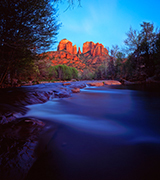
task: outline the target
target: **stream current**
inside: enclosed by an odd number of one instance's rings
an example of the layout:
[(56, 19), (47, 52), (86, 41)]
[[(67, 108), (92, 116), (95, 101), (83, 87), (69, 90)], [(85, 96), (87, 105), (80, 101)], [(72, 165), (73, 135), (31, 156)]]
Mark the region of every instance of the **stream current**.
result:
[(159, 91), (146, 90), (137, 88), (124, 88), (115, 86), (113, 87), (105, 86), (103, 87), (87, 87), (78, 94), (73, 94), (73, 96), (69, 98), (58, 99), (55, 98), (43, 104), (33, 105), (28, 106), (30, 109), (25, 116), (38, 118), (48, 122), (56, 124), (58, 128), (56, 133), (51, 138), (42, 154), (34, 164), (28, 175), (27, 180), (38, 179), (53, 180), (156, 180), (160, 179), (160, 173), (159, 169), (160, 165), (160, 95)]

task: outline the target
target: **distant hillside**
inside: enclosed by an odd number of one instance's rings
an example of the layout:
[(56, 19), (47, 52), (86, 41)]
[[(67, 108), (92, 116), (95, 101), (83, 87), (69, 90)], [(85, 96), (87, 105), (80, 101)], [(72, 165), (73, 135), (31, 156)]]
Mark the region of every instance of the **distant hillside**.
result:
[(40, 55), (42, 60), (49, 61), (51, 61), (51, 65), (65, 64), (65, 65), (77, 68), (79, 71), (83, 71), (86, 68), (91, 70), (92, 71), (93, 71), (105, 61), (107, 61), (111, 58), (110, 57), (108, 53), (108, 50), (101, 44), (100, 43), (86, 42), (83, 45), (83, 49), (82, 53), (79, 46), (78, 51), (77, 50), (77, 46), (75, 45), (73, 46), (71, 41), (67, 40), (68, 39), (64, 39), (60, 41), (56, 51), (52, 51), (44, 53)]

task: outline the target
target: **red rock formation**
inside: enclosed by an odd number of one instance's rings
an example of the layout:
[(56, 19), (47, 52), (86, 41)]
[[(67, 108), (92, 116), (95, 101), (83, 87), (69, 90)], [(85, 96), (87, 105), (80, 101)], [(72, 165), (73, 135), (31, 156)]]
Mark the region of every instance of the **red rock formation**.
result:
[(102, 53), (103, 48), (104, 50), (104, 46), (101, 44), (97, 43), (94, 48), (93, 47), (90, 51), (90, 53), (93, 57), (98, 56), (103, 56)]
[(58, 46), (57, 51), (65, 50), (72, 54), (72, 42), (68, 41), (70, 40), (64, 39), (62, 40), (61, 40)]
[(54, 57), (57, 58), (57, 57), (61, 58), (65, 58), (66, 57), (66, 53), (61, 51), (60, 52), (54, 53)]
[(72, 46), (72, 42), (66, 39), (64, 39), (60, 41), (58, 46), (57, 51), (65, 50), (71, 54), (77, 54), (77, 49), (76, 45)]
[(78, 54), (81, 54), (81, 51), (79, 46), (78, 50)]
[(107, 55), (108, 55), (108, 50), (105, 48), (102, 49), (102, 54)]
[[(85, 42), (83, 45), (83, 54), (81, 51), (79, 46), (78, 51), (77, 53), (77, 47), (76, 45), (72, 46), (72, 42), (66, 39), (64, 39), (60, 41), (58, 46), (57, 51), (55, 51), (49, 52), (44, 54), (44, 58), (42, 53), (41, 58), (48, 61), (52, 61), (52, 65), (65, 64), (68, 66), (74, 67), (78, 69), (79, 71), (83, 71), (85, 68), (89, 68), (91, 71), (94, 70), (104, 62), (108, 61), (111, 59), (109, 55), (108, 56), (108, 51), (102, 44), (98, 43), (95, 44), (94, 42)], [(82, 54), (81, 55), (81, 56), (78, 55)]]
[(72, 59), (72, 55), (71, 55), (67, 53), (66, 56), (67, 59)]
[(75, 55), (72, 59), (77, 61), (78, 60), (80, 59), (76, 56)]
[(75, 54), (73, 55), (77, 54), (77, 46), (75, 44), (72, 49), (72, 54)]
[(64, 40), (61, 40), (57, 48), (57, 51), (62, 51), (60, 50), (66, 49), (66, 44), (70, 41), (66, 39), (62, 39)]
[(96, 44), (92, 42), (87, 42), (83, 44), (83, 53), (85, 53), (85, 57), (86, 56), (90, 55), (94, 57), (99, 56), (104, 56), (108, 55), (108, 50), (105, 48), (104, 47), (102, 44), (96, 43)]
[(71, 43), (70, 41), (66, 43), (65, 50), (70, 53), (72, 54), (73, 49), (72, 45), (72, 41)]
[(85, 53), (89, 51), (93, 48), (95, 47), (95, 42), (94, 44), (91, 40), (91, 42), (85, 42), (83, 45), (83, 53)]

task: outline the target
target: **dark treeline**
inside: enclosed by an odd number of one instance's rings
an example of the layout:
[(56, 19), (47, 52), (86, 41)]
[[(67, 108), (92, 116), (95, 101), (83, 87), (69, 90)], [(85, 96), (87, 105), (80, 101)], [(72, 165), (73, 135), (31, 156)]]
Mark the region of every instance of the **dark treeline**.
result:
[(144, 22), (140, 25), (141, 27), (140, 31), (134, 30), (131, 27), (128, 33), (126, 33), (127, 37), (128, 38), (124, 41), (125, 45), (125, 49), (123, 51), (119, 51), (119, 50), (118, 46), (113, 46), (113, 48), (111, 51), (111, 58), (99, 67), (93, 76), (98, 79), (114, 78), (115, 79), (123, 79), (133, 81), (146, 81), (146, 79), (151, 78), (155, 80), (160, 80), (160, 31), (154, 27), (153, 23)]
[(36, 1), (28, 0), (15, 0), (13, 1), (8, 0), (0, 2), (0, 61), (0, 87), (5, 83), (9, 83), (13, 84), (14, 79), (21, 79), (22, 76), (31, 74), (31, 73), (35, 72), (35, 67), (33, 66), (36, 55), (39, 51), (45, 50), (49, 48), (50, 44), (55, 42), (55, 37), (59, 28), (59, 25), (56, 20), (56, 10), (49, 0), (34, 0)]

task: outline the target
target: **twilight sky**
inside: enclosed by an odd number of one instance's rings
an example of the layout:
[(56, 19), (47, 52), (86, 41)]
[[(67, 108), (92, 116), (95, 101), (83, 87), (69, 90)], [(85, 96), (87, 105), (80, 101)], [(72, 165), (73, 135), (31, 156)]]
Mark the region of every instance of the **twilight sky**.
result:
[[(59, 42), (61, 39), (66, 38), (71, 41), (72, 41), (73, 45), (75, 44), (82, 49), (83, 42), (90, 41), (102, 43), (106, 47), (112, 47), (112, 45), (116, 45), (123, 46), (123, 42), (126, 38), (125, 33), (129, 31), (130, 25), (135, 29), (140, 30), (140, 24), (144, 21), (154, 23), (155, 27), (160, 27), (160, 0), (100, 0), (81, 0), (81, 7), (77, 7), (79, 3), (77, 3), (74, 8), (75, 9), (71, 8), (65, 11), (68, 6), (68, 3), (59, 3), (59, 20), (62, 24), (57, 37), (57, 41)], [(56, 49), (56, 47), (58, 44), (53, 45)]]

